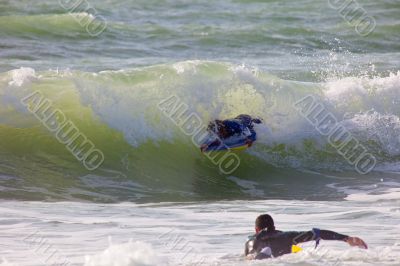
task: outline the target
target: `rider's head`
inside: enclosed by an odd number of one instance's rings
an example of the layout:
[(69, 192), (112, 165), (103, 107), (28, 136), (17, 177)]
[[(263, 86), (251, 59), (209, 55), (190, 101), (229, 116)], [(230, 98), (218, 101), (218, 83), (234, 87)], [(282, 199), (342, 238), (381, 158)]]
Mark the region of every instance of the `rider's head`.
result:
[(251, 123), (260, 124), (262, 123), (262, 119), (258, 118), (253, 118), (251, 121), (253, 122)]
[(264, 214), (259, 216), (258, 216), (255, 222), (255, 227), (256, 233), (257, 233), (263, 230), (267, 229), (267, 232), (271, 232), (275, 231), (275, 228), (273, 219), (270, 215), (266, 214)]
[(229, 135), (229, 134), (223, 121), (221, 120), (215, 120), (213, 124), (214, 124), (213, 132), (217, 134), (219, 137), (224, 138), (228, 137)]
[(223, 121), (221, 120), (214, 120), (214, 121), (209, 123), (207, 129), (208, 130), (216, 133), (220, 131), (222, 127), (224, 127)]

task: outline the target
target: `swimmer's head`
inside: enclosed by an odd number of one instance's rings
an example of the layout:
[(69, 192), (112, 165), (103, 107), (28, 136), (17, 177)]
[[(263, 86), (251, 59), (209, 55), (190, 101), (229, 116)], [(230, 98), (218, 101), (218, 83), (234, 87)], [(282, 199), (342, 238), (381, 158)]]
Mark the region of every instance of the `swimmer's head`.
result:
[(271, 216), (267, 214), (263, 214), (263, 215), (258, 216), (255, 222), (255, 227), (256, 233), (266, 229), (268, 231), (266, 232), (271, 232), (275, 231), (274, 221), (272, 217)]

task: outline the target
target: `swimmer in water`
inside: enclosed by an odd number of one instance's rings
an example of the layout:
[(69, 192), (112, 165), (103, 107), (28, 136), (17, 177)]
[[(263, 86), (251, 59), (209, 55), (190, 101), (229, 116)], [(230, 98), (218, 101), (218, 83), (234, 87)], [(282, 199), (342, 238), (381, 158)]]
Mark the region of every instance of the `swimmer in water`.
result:
[(254, 259), (258, 260), (281, 256), (287, 254), (294, 252), (294, 247), (298, 250), (297, 244), (310, 241), (316, 241), (316, 248), (318, 245), (320, 240), (334, 240), (346, 242), (351, 246), (355, 246), (366, 249), (368, 248), (367, 244), (361, 239), (357, 237), (353, 237), (326, 230), (322, 230), (314, 228), (310, 231), (297, 232), (291, 231), (284, 232), (275, 229), (274, 221), (271, 216), (267, 214), (263, 214), (258, 217), (255, 222), (255, 228), (256, 234), (248, 239), (247, 243), (246, 241), (245, 252), (247, 259)]

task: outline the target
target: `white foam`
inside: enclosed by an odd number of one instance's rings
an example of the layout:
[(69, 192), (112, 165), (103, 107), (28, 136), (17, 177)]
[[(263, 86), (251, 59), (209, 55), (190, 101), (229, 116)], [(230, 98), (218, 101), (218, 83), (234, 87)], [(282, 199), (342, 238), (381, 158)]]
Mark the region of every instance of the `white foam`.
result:
[(357, 193), (346, 196), (346, 200), (353, 201), (368, 202), (387, 201), (400, 200), (400, 188), (391, 188), (381, 194), (377, 194)]
[(352, 132), (356, 133), (358, 137), (362, 140), (373, 141), (378, 144), (382, 150), (391, 156), (395, 156), (400, 155), (400, 118), (396, 115), (381, 114), (375, 111), (369, 112), (370, 111), (359, 114), (356, 114), (351, 118), (342, 122), (345, 127)]
[(355, 100), (355, 98), (364, 98), (364, 102), (360, 103), (365, 104), (369, 102), (377, 104), (383, 104), (382, 99), (376, 96), (380, 96), (383, 94), (393, 93), (399, 97), (400, 91), (400, 70), (396, 73), (391, 73), (386, 77), (348, 77), (336, 80), (328, 81), (325, 85), (325, 95), (330, 99), (341, 104), (348, 103)]
[(25, 82), (33, 80), (35, 78), (36, 78), (35, 70), (31, 68), (21, 67), (22, 68), (12, 70), (9, 72), (11, 76), (12, 80), (8, 83), (9, 85), (14, 86), (21, 87)]
[[(248, 65), (242, 64), (240, 65), (233, 65), (229, 67), (229, 70), (233, 72), (238, 75), (248, 75), (248, 77), (258, 77), (259, 73), (260, 75), (260, 70), (256, 67), (246, 66)], [(271, 82), (273, 82), (272, 80)]]
[(131, 242), (124, 244), (115, 245), (111, 244), (107, 249), (100, 253), (96, 255), (88, 256), (90, 255), (85, 256), (85, 266), (140, 266), (163, 265), (168, 265), (159, 258), (154, 250), (151, 245), (146, 243), (137, 241), (138, 242)]
[(80, 12), (78, 13), (70, 13), (70, 15), (75, 16), (80, 19), (87, 17), (91, 19), (92, 20), (96, 18), (91, 14), (87, 12)]
[(16, 265), (9, 262), (4, 258), (2, 258), (2, 260), (0, 264), (0, 266), (14, 266)]
[(176, 70), (177, 74), (181, 74), (186, 72), (189, 71), (192, 73), (196, 73), (196, 67), (201, 64), (205, 62), (206, 61), (194, 60), (189, 60), (191, 61), (186, 61), (175, 63), (171, 66)]

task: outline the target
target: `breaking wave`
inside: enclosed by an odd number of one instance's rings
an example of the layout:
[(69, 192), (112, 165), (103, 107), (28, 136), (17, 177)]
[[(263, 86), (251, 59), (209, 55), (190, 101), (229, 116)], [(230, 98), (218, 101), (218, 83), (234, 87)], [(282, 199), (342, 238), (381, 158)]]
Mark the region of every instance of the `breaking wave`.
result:
[[(129, 198), (142, 199), (151, 194), (163, 195), (159, 200), (166, 200), (172, 197), (176, 200), (199, 195), (195, 189), (203, 188), (211, 182), (215, 185), (214, 189), (202, 193), (207, 199), (222, 189), (226, 197), (242, 193), (241, 187), (233, 181), (238, 178), (259, 176), (269, 172), (284, 171), (278, 169), (295, 169), (319, 171), (352, 171), (353, 167), (337, 151), (302, 115), (294, 104), (308, 95), (318, 100), (335, 119), (377, 159), (375, 170), (399, 172), (400, 146), (400, 103), (400, 72), (384, 76), (347, 77), (318, 83), (284, 80), (254, 68), (220, 62), (198, 61), (187, 61), (179, 63), (115, 71), (103, 71), (98, 73), (64, 70), (36, 71), (30, 68), (21, 68), (0, 74), (0, 93), (1, 97), (0, 116), (0, 167), (2, 196), (6, 198), (19, 197), (34, 199), (51, 198), (101, 200), (123, 200)], [(239, 155), (242, 164), (234, 174), (235, 178), (222, 181), (218, 169), (198, 149), (176, 124), (158, 108), (159, 103), (173, 95), (189, 107), (184, 115), (197, 114), (204, 124), (214, 118), (229, 118), (244, 113), (263, 118), (264, 124), (256, 127), (259, 139), (251, 149)], [(55, 136), (23, 103), (22, 99), (36, 92), (50, 101), (53, 107), (59, 109), (95, 147), (104, 153), (104, 161), (96, 171), (88, 171), (80, 161)]]

